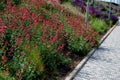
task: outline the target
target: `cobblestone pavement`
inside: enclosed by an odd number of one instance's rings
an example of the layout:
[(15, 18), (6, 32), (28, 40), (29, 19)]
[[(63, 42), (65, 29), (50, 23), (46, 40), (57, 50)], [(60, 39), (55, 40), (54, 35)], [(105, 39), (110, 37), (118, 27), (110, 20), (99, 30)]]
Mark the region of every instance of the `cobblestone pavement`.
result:
[(95, 52), (87, 62), (84, 66), (78, 73), (73, 80), (120, 80), (120, 21), (119, 19), (119, 24), (117, 26), (113, 31), (108, 37)]

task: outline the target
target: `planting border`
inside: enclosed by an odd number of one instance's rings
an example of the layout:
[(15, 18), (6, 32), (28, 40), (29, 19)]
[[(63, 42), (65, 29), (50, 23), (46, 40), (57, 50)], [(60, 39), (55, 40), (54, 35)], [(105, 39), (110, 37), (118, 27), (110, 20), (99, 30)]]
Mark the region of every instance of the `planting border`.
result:
[(78, 64), (75, 68), (65, 79), (66, 80), (72, 80), (75, 76), (82, 68), (89, 59), (94, 53), (98, 48), (110, 34), (116, 27), (118, 25), (119, 21), (119, 19), (114, 26), (113, 24), (113, 27), (108, 30), (107, 32), (102, 38), (99, 43), (100, 43), (98, 47), (92, 49), (84, 59)]

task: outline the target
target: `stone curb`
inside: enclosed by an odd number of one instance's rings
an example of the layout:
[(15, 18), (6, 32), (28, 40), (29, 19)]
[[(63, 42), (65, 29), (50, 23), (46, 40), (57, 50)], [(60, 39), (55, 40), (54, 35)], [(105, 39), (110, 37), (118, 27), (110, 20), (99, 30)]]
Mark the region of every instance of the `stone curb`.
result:
[(119, 21), (119, 19), (114, 26), (113, 24), (113, 27), (109, 29), (105, 35), (104, 35), (100, 41), (100, 43), (98, 47), (92, 49), (84, 59), (78, 64), (75, 68), (65, 79), (66, 80), (72, 80), (75, 76), (82, 68), (88, 60), (94, 53), (98, 48), (110, 34), (116, 27), (118, 25)]

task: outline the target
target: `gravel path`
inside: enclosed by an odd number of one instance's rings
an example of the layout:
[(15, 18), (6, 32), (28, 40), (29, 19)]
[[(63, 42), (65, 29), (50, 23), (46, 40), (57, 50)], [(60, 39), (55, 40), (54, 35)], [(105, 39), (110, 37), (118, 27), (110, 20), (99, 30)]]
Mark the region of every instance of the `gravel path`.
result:
[(113, 31), (108, 37), (95, 52), (87, 62), (84, 66), (78, 73), (73, 80), (120, 80), (120, 21), (119, 19), (119, 24), (117, 26)]

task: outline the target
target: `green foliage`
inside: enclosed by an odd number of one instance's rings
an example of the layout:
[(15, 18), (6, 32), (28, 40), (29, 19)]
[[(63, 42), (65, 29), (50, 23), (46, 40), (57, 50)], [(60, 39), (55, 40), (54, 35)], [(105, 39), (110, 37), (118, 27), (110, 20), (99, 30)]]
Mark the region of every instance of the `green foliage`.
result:
[(79, 55), (86, 55), (87, 53), (92, 47), (89, 43), (90, 42), (88, 42), (82, 37), (78, 37), (75, 35), (71, 35), (69, 36), (69, 40), (68, 47), (70, 51), (71, 49), (72, 53), (75, 53)]
[[(29, 80), (38, 79), (38, 77), (42, 79), (43, 77), (43, 71), (41, 70), (42, 68), (41, 69), (42, 65), (42, 62), (40, 58), (39, 57), (36, 52), (32, 51), (31, 53), (26, 53), (29, 51), (25, 51), (28, 49), (23, 50), (23, 51), (22, 53), (20, 49), (18, 50), (17, 50), (13, 57), (13, 59), (8, 62), (5, 67), (2, 67), (4, 68), (2, 69), (7, 68), (11, 71), (8, 72), (15, 77), (17, 80), (17, 78), (20, 79)], [(22, 75), (23, 76), (20, 76), (20, 72)]]
[(0, 10), (4, 10), (5, 6), (7, 5), (3, 3), (0, 3)]
[(22, 0), (13, 0), (13, 4), (17, 4), (16, 5), (20, 4)]
[[(64, 32), (69, 35), (66, 36), (67, 40), (68, 38), (67, 44), (67, 48), (74, 54), (81, 55), (79, 56), (84, 55), (85, 55), (89, 52), (87, 51), (90, 51), (92, 47), (89, 42), (89, 41), (86, 40), (83, 36), (79, 36), (75, 33), (74, 32), (74, 28), (71, 27), (64, 22), (65, 23)], [(96, 40), (97, 40), (97, 39), (96, 38)]]
[(91, 18), (90, 23), (92, 27), (96, 32), (101, 33), (105, 32), (106, 28), (107, 30), (108, 25), (101, 19), (95, 18), (96, 19), (92, 19)]
[(16, 79), (12, 77), (8, 74), (3, 73), (0, 69), (0, 80), (14, 80)]
[(45, 71), (52, 71), (56, 70), (57, 67), (61, 65), (65, 65), (69, 63), (70, 59), (62, 55), (55, 51), (55, 50), (58, 46), (60, 43), (63, 43), (61, 42), (56, 42), (52, 45), (51, 46), (48, 42), (44, 43), (42, 42), (38, 35), (39, 35), (43, 34), (38, 30), (36, 30), (36, 32), (32, 38), (33, 39), (31, 40), (36, 42), (37, 40), (38, 44), (38, 49), (44, 64), (45, 64), (45, 69), (48, 69)]
[[(6, 4), (5, 0), (0, 0), (0, 10), (4, 10), (4, 9), (6, 5)], [(16, 5), (21, 4), (21, 1), (23, 0), (12, 0), (12, 3)]]
[[(52, 47), (49, 46), (49, 47), (47, 45), (48, 49), (40, 47), (40, 52), (41, 52), (41, 55), (46, 68), (48, 71), (54, 71), (58, 66), (63, 65), (63, 66), (69, 63), (68, 62), (70, 61), (70, 59), (59, 54), (52, 49)], [(45, 47), (45, 46), (42, 46)], [(44, 44), (43, 44), (44, 45)]]

